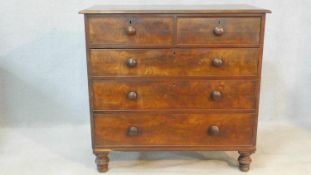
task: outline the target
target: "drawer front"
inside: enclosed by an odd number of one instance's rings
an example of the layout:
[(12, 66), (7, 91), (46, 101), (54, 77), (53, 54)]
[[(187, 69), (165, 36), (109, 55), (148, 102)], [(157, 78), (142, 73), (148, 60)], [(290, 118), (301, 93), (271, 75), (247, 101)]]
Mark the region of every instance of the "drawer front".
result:
[(119, 113), (115, 114), (98, 114), (94, 115), (94, 140), (95, 146), (109, 147), (118, 146), (124, 147), (145, 146), (204, 146), (248, 145), (252, 145), (253, 129), (255, 119), (255, 115), (246, 113), (236, 114), (238, 113), (224, 114), (155, 114), (129, 113)]
[(216, 48), (214, 49), (177, 49), (173, 50), (169, 49), (91, 49), (90, 56), (91, 74), (95, 76), (257, 76), (258, 48)]
[(177, 19), (177, 44), (183, 45), (200, 44), (259, 44), (260, 34), (260, 23), (261, 21), (259, 17), (222, 17), (218, 18), (212, 17), (197, 17), (193, 18), (187, 17), (181, 17)]
[(255, 80), (145, 80), (125, 79), (123, 80), (94, 80), (92, 84), (93, 92), (93, 105), (95, 110), (108, 110), (143, 109), (185, 109), (189, 108), (200, 109), (254, 109), (256, 100), (255, 96), (256, 82)]
[(96, 44), (119, 45), (171, 45), (173, 40), (173, 17), (144, 17), (104, 16), (92, 16), (88, 18), (88, 30), (89, 40), (90, 44)]

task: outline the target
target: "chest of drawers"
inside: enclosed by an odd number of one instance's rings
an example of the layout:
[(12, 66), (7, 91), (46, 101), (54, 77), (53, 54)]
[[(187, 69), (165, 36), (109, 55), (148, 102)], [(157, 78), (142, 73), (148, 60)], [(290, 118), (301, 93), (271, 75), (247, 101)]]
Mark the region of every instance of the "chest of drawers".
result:
[(85, 24), (87, 57), (93, 149), (99, 171), (104, 172), (108, 170), (108, 153), (112, 151), (142, 151), (169, 150), (187, 151), (191, 150), (238, 151), (240, 155), (238, 159), (240, 171), (248, 171), (251, 162), (250, 155), (256, 150), (256, 139), (264, 32), (265, 16), (270, 11), (249, 6), (220, 6), (177, 6), (173, 7), (161, 6), (96, 6), (79, 12), (85, 15)]

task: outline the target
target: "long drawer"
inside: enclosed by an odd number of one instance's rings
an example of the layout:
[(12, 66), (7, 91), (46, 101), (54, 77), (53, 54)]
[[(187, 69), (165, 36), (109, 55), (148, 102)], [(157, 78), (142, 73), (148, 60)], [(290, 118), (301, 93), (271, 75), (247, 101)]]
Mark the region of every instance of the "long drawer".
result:
[(92, 84), (93, 100), (93, 110), (114, 110), (137, 109), (217, 109), (255, 109), (256, 99), (255, 95), (256, 85), (256, 80), (186, 80), (170, 80), (152, 79), (148, 80), (130, 79), (113, 79), (109, 80), (93, 80)]
[(94, 142), (96, 147), (114, 147), (157, 146), (217, 146), (252, 145), (253, 127), (255, 124), (255, 114), (242, 113), (224, 114), (144, 114), (132, 112), (134, 113), (122, 113), (100, 114), (94, 115)]
[(257, 76), (258, 52), (258, 48), (214, 48), (212, 49), (90, 49), (90, 73), (94, 76), (149, 76), (153, 77), (158, 76), (236, 76)]

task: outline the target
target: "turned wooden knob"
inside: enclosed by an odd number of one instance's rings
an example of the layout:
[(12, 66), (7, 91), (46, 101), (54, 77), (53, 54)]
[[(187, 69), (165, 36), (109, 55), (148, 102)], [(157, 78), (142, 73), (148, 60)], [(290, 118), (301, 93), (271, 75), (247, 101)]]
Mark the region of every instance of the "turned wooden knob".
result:
[(215, 27), (213, 31), (216, 36), (221, 36), (224, 32), (224, 28), (220, 26), (216, 26), (218, 27)]
[(132, 100), (136, 100), (138, 95), (137, 94), (136, 92), (132, 91), (128, 92), (128, 96), (127, 94), (128, 99)]
[(215, 90), (213, 91), (212, 91), (211, 95), (212, 99), (216, 101), (221, 100), (222, 96), (222, 93), (219, 91)]
[(218, 58), (214, 58), (212, 61), (212, 65), (215, 67), (221, 67), (224, 63), (224, 61), (222, 59)]
[(130, 127), (129, 127), (127, 132), (128, 136), (137, 136), (138, 134), (138, 128), (134, 126)]
[(215, 136), (219, 134), (219, 130), (218, 126), (213, 125), (209, 127), (208, 130), (208, 134), (212, 136)]
[(127, 61), (127, 66), (130, 68), (136, 67), (137, 63), (137, 61), (135, 59), (131, 58), (130, 57)]
[(130, 35), (135, 35), (136, 34), (136, 30), (135, 27), (131, 26), (128, 26), (126, 30), (127, 34)]

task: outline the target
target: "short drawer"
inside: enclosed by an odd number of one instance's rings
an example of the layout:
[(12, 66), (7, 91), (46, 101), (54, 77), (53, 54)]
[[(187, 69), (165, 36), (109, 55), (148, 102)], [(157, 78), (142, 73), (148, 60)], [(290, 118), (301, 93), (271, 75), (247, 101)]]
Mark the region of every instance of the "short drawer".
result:
[(93, 106), (94, 110), (115, 110), (138, 109), (193, 109), (255, 109), (256, 97), (255, 99), (256, 80), (156, 80), (152, 79), (148, 80), (124, 79), (117, 79), (115, 80), (93, 80), (92, 86), (93, 94)]
[(215, 48), (213, 49), (177, 49), (173, 50), (169, 49), (90, 49), (90, 73), (94, 76), (175, 76), (173, 77), (180, 76), (257, 76), (258, 52), (258, 48)]
[(140, 45), (145, 46), (152, 45), (150, 46), (161, 45), (171, 45), (173, 41), (173, 17), (153, 17), (143, 16), (139, 17), (135, 16), (105, 16), (99, 15), (97, 16), (92, 16), (88, 17), (87, 28), (88, 26), (88, 40), (91, 46), (98, 44), (107, 44), (110, 48), (114, 45)]
[(191, 45), (217, 44), (259, 44), (260, 35), (261, 17), (179, 17), (177, 20), (177, 44), (182, 45)]
[(104, 147), (118, 147), (153, 146), (226, 146), (251, 145), (253, 136), (253, 128), (255, 120), (255, 115), (247, 113), (215, 114), (154, 114), (136, 113), (126, 112), (128, 113), (96, 114), (94, 116), (94, 140), (95, 146)]

